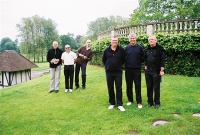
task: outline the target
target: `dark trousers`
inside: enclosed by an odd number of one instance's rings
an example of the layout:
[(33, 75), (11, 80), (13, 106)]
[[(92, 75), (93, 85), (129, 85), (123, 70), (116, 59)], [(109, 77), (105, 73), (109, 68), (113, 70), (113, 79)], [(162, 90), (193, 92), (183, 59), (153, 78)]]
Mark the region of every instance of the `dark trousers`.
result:
[(135, 85), (136, 100), (138, 105), (140, 102), (140, 104), (142, 103), (141, 90), (141, 69), (128, 69), (128, 67), (125, 71), (126, 85), (126, 91), (128, 99), (128, 101), (133, 102), (133, 81)]
[[(122, 106), (123, 102), (122, 101), (122, 73), (106, 73), (106, 77), (108, 90), (109, 100), (110, 105), (116, 105), (114, 104), (117, 102), (117, 106)], [(115, 102), (115, 96), (114, 85), (115, 83), (116, 91), (116, 102)]]
[(64, 68), (65, 82), (65, 88), (68, 89), (73, 89), (73, 84), (74, 70), (74, 65), (65, 65)]
[(75, 85), (79, 87), (79, 73), (81, 68), (82, 76), (81, 74), (82, 78), (82, 86), (85, 86), (86, 82), (86, 64), (80, 64), (76, 63), (75, 70)]
[[(145, 76), (146, 80), (147, 90), (148, 104), (153, 105), (153, 104), (157, 104), (160, 105), (160, 87), (161, 77), (156, 71), (150, 70), (146, 70), (145, 72)], [(153, 92), (154, 94), (154, 101), (153, 98)]]

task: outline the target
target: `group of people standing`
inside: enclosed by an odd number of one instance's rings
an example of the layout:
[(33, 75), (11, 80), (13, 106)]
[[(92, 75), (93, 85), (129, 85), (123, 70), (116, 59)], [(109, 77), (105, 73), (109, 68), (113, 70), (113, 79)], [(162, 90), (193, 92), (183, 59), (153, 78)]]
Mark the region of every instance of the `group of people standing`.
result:
[[(142, 64), (144, 61), (145, 67), (145, 74), (147, 89), (148, 104), (147, 105), (148, 108), (154, 105), (156, 109), (160, 107), (160, 86), (161, 78), (164, 74), (164, 68), (166, 60), (165, 51), (162, 46), (158, 45), (157, 40), (155, 36), (149, 36), (148, 40), (149, 44), (146, 53), (143, 49), (136, 41), (136, 34), (132, 32), (129, 36), (129, 44), (124, 48), (118, 45), (118, 37), (111, 37), (111, 45), (104, 50), (102, 57), (102, 61), (105, 67), (106, 74), (106, 78), (108, 90), (109, 100), (110, 105), (109, 105), (108, 109), (113, 109), (116, 105), (120, 111), (125, 111), (122, 100), (122, 73), (123, 73), (122, 69), (125, 68), (126, 89), (127, 99), (128, 97), (127, 107), (134, 103), (133, 96), (133, 83), (135, 87), (135, 91), (137, 106), (138, 108), (142, 108), (141, 84), (141, 74)], [(116, 89), (116, 96), (115, 94), (114, 85)], [(154, 99), (153, 97), (154, 94)]]
[(74, 70), (74, 65), (76, 62), (75, 69), (75, 81), (76, 89), (80, 88), (79, 87), (79, 73), (81, 68), (82, 75), (81, 73), (82, 81), (82, 89), (85, 89), (86, 87), (86, 68), (88, 61), (90, 61), (92, 59), (91, 40), (87, 40), (86, 43), (86, 45), (79, 48), (77, 52), (78, 53), (74, 53), (71, 49), (70, 45), (65, 45), (65, 52), (62, 51), (58, 46), (58, 42), (56, 41), (53, 42), (53, 48), (48, 51), (47, 56), (47, 61), (49, 62), (50, 68), (50, 89), (49, 93), (55, 92), (58, 93), (59, 91), (60, 83), (60, 79), (61, 65), (64, 64), (65, 87), (65, 92), (72, 92), (73, 88)]
[[(123, 69), (125, 69), (126, 91), (127, 96), (128, 100), (127, 105), (128, 106), (132, 105), (134, 101), (133, 94), (133, 83), (135, 87), (136, 102), (139, 109), (142, 108), (141, 83), (141, 79), (142, 63), (144, 62), (145, 77), (146, 81), (148, 102), (147, 107), (154, 106), (157, 110), (160, 106), (160, 88), (161, 78), (164, 74), (164, 70), (166, 59), (165, 52), (164, 48), (157, 43), (156, 35), (149, 36), (148, 40), (149, 44), (146, 51), (144, 52), (143, 48), (138, 44), (136, 38), (137, 38), (135, 33), (130, 33), (128, 37), (129, 39), (129, 44), (124, 48), (118, 45), (118, 37), (111, 37), (111, 45), (104, 50), (102, 56), (102, 60), (106, 73), (106, 79), (110, 104), (108, 109), (112, 109), (116, 106), (121, 111), (125, 111), (122, 100), (122, 79)], [(76, 53), (71, 51), (70, 45), (65, 45), (65, 52), (58, 48), (58, 42), (56, 41), (53, 42), (53, 48), (48, 51), (47, 56), (47, 60), (50, 65), (50, 89), (49, 93), (55, 92), (59, 92), (59, 91), (61, 64), (64, 63), (65, 87), (65, 92), (72, 92), (73, 87), (74, 69), (74, 65), (76, 62), (75, 71), (75, 85), (77, 90), (80, 86), (79, 85), (79, 73), (81, 68), (82, 74), (82, 89), (85, 89), (86, 85), (86, 68), (88, 61), (92, 60), (91, 40), (87, 40), (85, 46), (80, 47)]]

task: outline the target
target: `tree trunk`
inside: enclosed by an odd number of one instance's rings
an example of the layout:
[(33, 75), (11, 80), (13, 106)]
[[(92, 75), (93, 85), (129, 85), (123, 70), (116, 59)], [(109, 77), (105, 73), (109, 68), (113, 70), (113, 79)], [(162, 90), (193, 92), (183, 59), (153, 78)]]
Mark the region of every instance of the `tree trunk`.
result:
[(43, 48), (41, 52), (42, 60), (43, 63), (44, 59), (43, 61), (44, 56), (43, 58), (44, 49)]
[(33, 52), (34, 58), (34, 64), (35, 62), (35, 52), (36, 54), (35, 50), (35, 46), (34, 48), (34, 54)]

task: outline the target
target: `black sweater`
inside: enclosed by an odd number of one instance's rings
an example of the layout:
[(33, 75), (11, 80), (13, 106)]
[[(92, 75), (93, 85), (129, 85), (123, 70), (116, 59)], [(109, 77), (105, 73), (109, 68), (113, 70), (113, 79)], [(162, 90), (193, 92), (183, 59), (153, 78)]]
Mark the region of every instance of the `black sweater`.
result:
[[(49, 63), (50, 68), (56, 68), (57, 66), (62, 64), (61, 56), (63, 52), (62, 50), (58, 48), (56, 49), (53, 48), (49, 50), (47, 54), (47, 60)], [(56, 64), (51, 64), (50, 62), (53, 58), (58, 59), (59, 59), (59, 62)]]
[(156, 45), (155, 47), (150, 47), (150, 45), (148, 45), (147, 50), (145, 54), (145, 66), (147, 66), (147, 69), (153, 69), (157, 70), (158, 74), (160, 71), (161, 67), (165, 67), (166, 59), (165, 51), (163, 47), (157, 44)]
[(124, 57), (125, 53), (124, 48), (123, 48), (119, 46), (118, 45), (115, 51), (111, 49), (111, 46), (110, 46), (106, 48), (103, 53), (102, 57), (102, 61), (105, 67), (106, 72), (109, 73), (115, 73), (122, 72), (122, 66), (124, 63)]
[(125, 68), (141, 68), (141, 65), (143, 61), (144, 57), (144, 53), (143, 49), (140, 45), (136, 44), (135, 46), (131, 46), (130, 44), (126, 46), (125, 49)]

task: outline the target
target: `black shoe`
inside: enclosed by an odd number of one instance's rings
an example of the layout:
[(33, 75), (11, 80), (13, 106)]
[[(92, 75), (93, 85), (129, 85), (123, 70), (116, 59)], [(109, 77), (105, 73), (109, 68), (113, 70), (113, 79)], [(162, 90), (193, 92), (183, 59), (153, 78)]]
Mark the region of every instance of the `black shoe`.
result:
[(158, 104), (157, 104), (153, 106), (155, 107), (153, 108), (157, 109), (161, 106)]
[(150, 104), (147, 104), (147, 108), (149, 108), (154, 105)]
[(78, 87), (80, 86), (76, 86), (76, 89), (80, 88)]
[(54, 90), (50, 90), (49, 93), (55, 92), (54, 91)]
[(85, 86), (82, 86), (82, 89), (85, 89)]
[(60, 90), (55, 90), (56, 93), (60, 92), (58, 91)]

